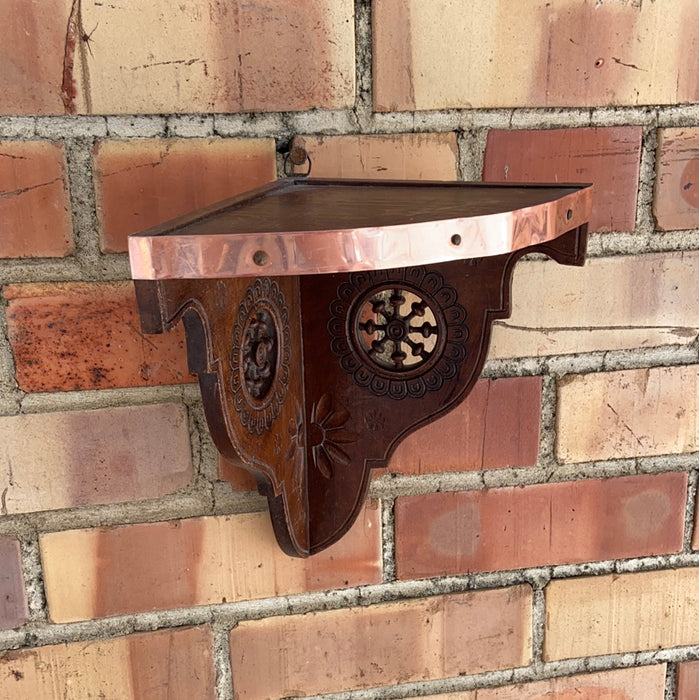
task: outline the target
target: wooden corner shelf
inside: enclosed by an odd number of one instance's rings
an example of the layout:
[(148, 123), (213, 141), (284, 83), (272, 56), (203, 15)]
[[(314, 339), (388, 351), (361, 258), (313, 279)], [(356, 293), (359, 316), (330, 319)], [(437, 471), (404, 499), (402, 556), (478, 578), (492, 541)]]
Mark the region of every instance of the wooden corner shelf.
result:
[(485, 363), (492, 321), (510, 316), (510, 282), (515, 261), (525, 253), (542, 252), (562, 264), (583, 265), (591, 200), (591, 186), (334, 180), (287, 178), (130, 237), (129, 251), (143, 331), (163, 333), (181, 320), (185, 325), (189, 368), (198, 375), (208, 424), (217, 448), (228, 459), (251, 472), (268, 500), (275, 532), (282, 549), (293, 556), (308, 556), (334, 543), (351, 527), (364, 501), (372, 469), (384, 467), (399, 442), (411, 432), (449, 411), (467, 396)]

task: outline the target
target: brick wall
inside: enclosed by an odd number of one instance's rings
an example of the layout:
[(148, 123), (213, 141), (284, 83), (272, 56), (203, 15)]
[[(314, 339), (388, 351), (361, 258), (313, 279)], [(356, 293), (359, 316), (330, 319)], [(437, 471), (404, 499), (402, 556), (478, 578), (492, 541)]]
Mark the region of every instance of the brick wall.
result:
[[(0, 47), (0, 697), (7, 698), (400, 698), (421, 695), (443, 700), (564, 698), (690, 700), (699, 697), (699, 531), (697, 508), (699, 437), (699, 7), (695, 0), (282, 0), (107, 3), (90, 0), (6, 0)], [(385, 473), (376, 473), (366, 509), (349, 535), (330, 550), (303, 562), (280, 554), (262, 500), (245, 474), (217, 457), (205, 427), (198, 389), (187, 371), (182, 328), (162, 337), (141, 335), (125, 252), (126, 234), (276, 178), (292, 139), (309, 150), (314, 175), (442, 179), (594, 181), (596, 187), (588, 264), (577, 270), (537, 258), (518, 263), (514, 279), (514, 313), (495, 327), (490, 359), (471, 397), (453, 413), (404, 441)]]

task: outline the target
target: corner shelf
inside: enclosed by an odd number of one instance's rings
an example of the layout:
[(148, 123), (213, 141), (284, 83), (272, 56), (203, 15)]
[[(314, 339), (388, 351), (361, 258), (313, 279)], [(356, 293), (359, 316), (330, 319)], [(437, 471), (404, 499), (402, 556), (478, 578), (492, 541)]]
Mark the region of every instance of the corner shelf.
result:
[(591, 186), (332, 180), (287, 178), (130, 237), (129, 251), (143, 331), (163, 333), (182, 320), (186, 330), (189, 370), (198, 374), (208, 425), (217, 448), (228, 459), (253, 473), (261, 493), (267, 496), (277, 541), (288, 554), (308, 557), (335, 542), (351, 527), (364, 501), (372, 469), (384, 467), (398, 443), (410, 433), (452, 409), (467, 396), (485, 363), (492, 321), (510, 316), (510, 282), (515, 261), (525, 253), (545, 253), (561, 264), (583, 265), (591, 200)]

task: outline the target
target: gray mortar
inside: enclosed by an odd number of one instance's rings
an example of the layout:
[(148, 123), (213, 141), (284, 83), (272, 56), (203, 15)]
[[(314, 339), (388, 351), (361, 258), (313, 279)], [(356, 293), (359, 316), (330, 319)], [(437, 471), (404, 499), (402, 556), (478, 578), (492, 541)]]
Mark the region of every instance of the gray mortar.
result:
[(150, 138), (165, 137), (167, 129), (167, 119), (162, 116), (136, 115), (130, 116), (107, 116), (107, 137), (117, 139)]
[(395, 549), (395, 499), (385, 496), (380, 501), (381, 517), (382, 568), (382, 580), (384, 584), (396, 580)]

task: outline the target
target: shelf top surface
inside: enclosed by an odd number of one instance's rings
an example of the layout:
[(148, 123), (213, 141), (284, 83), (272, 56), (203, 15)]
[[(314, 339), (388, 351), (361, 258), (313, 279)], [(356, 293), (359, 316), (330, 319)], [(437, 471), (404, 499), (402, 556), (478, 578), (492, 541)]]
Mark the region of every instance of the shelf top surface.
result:
[(550, 240), (589, 221), (592, 187), (583, 184), (541, 185), (435, 182), (336, 180), (288, 178), (205, 208), (130, 237), (129, 250), (134, 279), (219, 278), (242, 276), (314, 274), (399, 267), (506, 253)]

